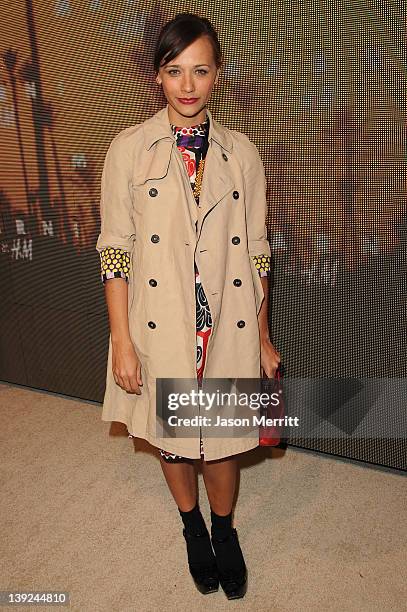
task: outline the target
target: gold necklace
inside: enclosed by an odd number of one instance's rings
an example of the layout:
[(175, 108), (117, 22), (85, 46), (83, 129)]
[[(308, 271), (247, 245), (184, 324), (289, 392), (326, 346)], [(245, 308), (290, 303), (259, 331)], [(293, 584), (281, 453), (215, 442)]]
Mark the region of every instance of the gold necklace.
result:
[(205, 159), (201, 159), (199, 163), (198, 169), (196, 173), (196, 177), (195, 182), (193, 193), (194, 197), (197, 198), (200, 196), (201, 189), (203, 177), (203, 172), (205, 163)]

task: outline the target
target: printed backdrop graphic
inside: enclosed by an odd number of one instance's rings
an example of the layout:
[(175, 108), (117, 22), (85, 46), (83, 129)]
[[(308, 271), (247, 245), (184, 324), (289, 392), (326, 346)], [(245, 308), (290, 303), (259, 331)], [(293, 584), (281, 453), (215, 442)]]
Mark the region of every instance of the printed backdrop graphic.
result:
[[(209, 105), (216, 119), (226, 126), (246, 133), (257, 145), (265, 165), (268, 182), (268, 226), (272, 255), (270, 330), (289, 377), (405, 378), (407, 374), (406, 315), (407, 148), (406, 143), (406, 5), (404, 0), (383, 1), (303, 0), (208, 2), (101, 0), (10, 0), (0, 4), (1, 71), (0, 76), (0, 376), (2, 380), (91, 400), (103, 401), (108, 340), (108, 320), (95, 245), (100, 228), (99, 205), (101, 170), (109, 142), (122, 129), (146, 119), (166, 104), (154, 79), (152, 56), (159, 27), (178, 12), (189, 11), (208, 17), (218, 30), (226, 61)], [(404, 440), (346, 441), (342, 440), (297, 440), (297, 445), (405, 470), (406, 445)], [(407, 417), (389, 402), (382, 408), (395, 423)]]

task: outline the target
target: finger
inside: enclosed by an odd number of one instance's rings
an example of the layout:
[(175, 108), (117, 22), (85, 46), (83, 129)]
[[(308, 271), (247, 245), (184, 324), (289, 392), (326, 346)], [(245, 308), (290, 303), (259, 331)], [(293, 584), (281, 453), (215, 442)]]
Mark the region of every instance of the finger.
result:
[(138, 387), (135, 387), (133, 391), (133, 386), (128, 376), (126, 375), (121, 375), (116, 372), (115, 371), (114, 376), (117, 385), (120, 386), (124, 391), (132, 393), (136, 388), (138, 391)]
[(276, 376), (276, 372), (278, 368), (278, 364), (275, 362), (271, 364), (270, 365), (270, 378), (275, 378)]
[(124, 389), (129, 393), (134, 393), (138, 391), (138, 386), (135, 381), (135, 377), (132, 377), (128, 375), (123, 376), (123, 380), (125, 384)]
[(136, 393), (137, 395), (141, 395), (141, 390), (138, 384), (136, 382), (136, 380), (132, 386), (131, 391), (132, 393)]
[(141, 363), (140, 363), (137, 368), (137, 381), (138, 385), (142, 386), (143, 385), (141, 369)]
[(129, 375), (123, 375), (122, 378), (122, 388), (127, 392), (131, 392), (131, 382), (128, 376)]
[(123, 381), (121, 376), (116, 370), (115, 376), (114, 374), (115, 378), (116, 384), (121, 387), (123, 387)]
[(133, 393), (134, 391), (137, 395), (141, 395), (141, 391), (137, 374), (133, 377), (132, 378), (132, 385)]

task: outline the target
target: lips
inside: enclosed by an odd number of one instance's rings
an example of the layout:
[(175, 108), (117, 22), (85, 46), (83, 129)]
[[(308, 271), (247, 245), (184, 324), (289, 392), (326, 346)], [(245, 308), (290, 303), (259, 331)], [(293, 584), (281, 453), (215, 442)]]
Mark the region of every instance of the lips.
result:
[(183, 104), (193, 104), (197, 102), (198, 100), (198, 98), (178, 98), (179, 102), (180, 102)]

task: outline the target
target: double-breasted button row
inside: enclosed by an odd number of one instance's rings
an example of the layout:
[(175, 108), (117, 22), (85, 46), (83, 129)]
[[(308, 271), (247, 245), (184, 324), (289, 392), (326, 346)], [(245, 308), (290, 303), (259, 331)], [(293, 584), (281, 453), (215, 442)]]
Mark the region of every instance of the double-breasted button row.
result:
[[(158, 235), (154, 233), (151, 237), (151, 241), (154, 243), (158, 243), (160, 239)], [(154, 197), (157, 195), (158, 191), (154, 188), (151, 188), (149, 192), (150, 196)], [(149, 279), (149, 285), (153, 287), (156, 287), (158, 283), (155, 279)], [(148, 326), (152, 329), (156, 329), (156, 324), (152, 321), (148, 321)]]
[[(235, 278), (233, 281), (234, 286), (239, 287), (242, 285), (242, 280), (239, 278)], [(232, 243), (236, 245), (240, 243), (240, 239), (237, 235), (232, 238)], [(245, 321), (240, 319), (237, 323), (237, 327), (240, 328), (244, 328), (245, 326)], [(240, 198), (239, 197), (239, 193), (236, 191), (233, 192), (233, 197), (236, 199)]]
[[(151, 188), (149, 191), (150, 198), (151, 197), (156, 197), (158, 194), (158, 190), (155, 188)], [(238, 199), (240, 196), (239, 192), (236, 189), (232, 194), (234, 199)], [(223, 155), (224, 159), (226, 160), (228, 159), (226, 155)]]
[[(244, 320), (239, 320), (237, 323), (237, 327), (240, 328), (244, 328), (246, 323), (245, 322)], [(156, 323), (152, 321), (150, 321), (149, 320), (148, 325), (151, 329), (155, 329), (156, 327)]]

